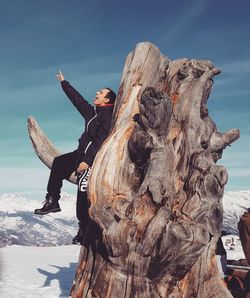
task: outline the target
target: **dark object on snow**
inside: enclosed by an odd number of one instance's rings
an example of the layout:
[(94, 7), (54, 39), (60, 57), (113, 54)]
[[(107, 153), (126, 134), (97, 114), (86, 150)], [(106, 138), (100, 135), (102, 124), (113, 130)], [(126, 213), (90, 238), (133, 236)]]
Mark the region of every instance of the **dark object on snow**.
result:
[(60, 198), (60, 196), (56, 196), (52, 194), (48, 193), (46, 196), (46, 200), (42, 203), (44, 203), (43, 207), (39, 209), (35, 209), (34, 214), (40, 215), (44, 215), (49, 213), (60, 212), (61, 210), (58, 201)]
[(227, 271), (228, 275), (225, 279), (228, 288), (234, 297), (239, 298), (250, 298), (250, 270), (242, 269), (237, 268), (239, 269), (231, 269)]
[(86, 225), (82, 224), (84, 223), (78, 222), (79, 227), (78, 230), (77, 234), (72, 240), (72, 244), (81, 244), (83, 240), (84, 236), (84, 233), (86, 229)]
[(250, 265), (250, 209), (248, 209), (248, 211), (244, 213), (241, 217), (239, 222), (238, 225), (239, 234), (241, 242), (246, 259), (249, 265)]
[(223, 244), (221, 237), (218, 239), (218, 241), (216, 247), (215, 254), (218, 255), (226, 255), (226, 251)]

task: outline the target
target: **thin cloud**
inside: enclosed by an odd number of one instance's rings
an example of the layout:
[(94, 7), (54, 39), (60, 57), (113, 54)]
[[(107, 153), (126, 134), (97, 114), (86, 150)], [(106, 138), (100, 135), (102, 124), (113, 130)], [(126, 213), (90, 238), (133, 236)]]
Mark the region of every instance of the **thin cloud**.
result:
[(183, 11), (183, 17), (181, 20), (181, 22), (183, 26), (191, 24), (194, 20), (195, 20), (206, 10), (208, 5), (209, 5), (209, 1), (188, 1), (187, 3), (186, 1), (186, 6), (184, 6)]
[[(216, 91), (217, 89), (217, 87), (223, 86), (224, 89), (226, 84), (228, 86), (231, 85), (233, 82), (235, 85), (236, 81), (237, 83), (241, 81), (242, 80), (239, 76), (235, 75), (229, 75), (231, 76), (222, 77), (215, 78), (214, 83), (213, 89), (214, 87)], [(220, 68), (222, 72), (222, 76), (224, 75), (224, 69)]]
[[(230, 168), (239, 168), (240, 166), (240, 168), (244, 167), (242, 168), (246, 167), (246, 161), (244, 160), (227, 160), (227, 167)], [(247, 153), (243, 154), (246, 156), (244, 157), (247, 157)], [(235, 159), (235, 154), (234, 157)], [(250, 166), (250, 161), (249, 164)], [(233, 159), (233, 156), (232, 157)]]
[[(49, 174), (49, 169), (43, 165), (31, 168), (25, 167), (8, 167), (0, 169), (0, 177), (1, 181), (0, 194), (16, 192), (17, 188), (19, 191), (17, 192), (24, 191), (42, 191), (45, 195)], [(65, 181), (64, 186), (64, 191), (72, 191), (74, 194), (76, 190), (76, 186), (70, 183)], [(15, 182), (13, 185), (13, 180)]]
[[(45, 79), (39, 80), (39, 76), (36, 81), (33, 81), (32, 86), (27, 84), (24, 85), (22, 84), (15, 86), (15, 88), (10, 89), (10, 86), (6, 86), (5, 88), (1, 88), (1, 92), (4, 97), (18, 95), (19, 99), (21, 96), (20, 91), (24, 91), (23, 97), (32, 96), (37, 96), (37, 94), (50, 94), (54, 95), (54, 87), (56, 83), (54, 79), (54, 82), (52, 77), (51, 80)], [(92, 86), (97, 84), (97, 82), (109, 84), (119, 82), (122, 73), (116, 72), (102, 72), (89, 74), (85, 73), (81, 74), (80, 72), (76, 72), (70, 75), (71, 78), (70, 81), (74, 80), (74, 84), (79, 82), (82, 86), (83, 81), (86, 86)], [(42, 91), (41, 89), (42, 86)]]
[(230, 175), (231, 177), (238, 178), (246, 178), (250, 177), (250, 169), (235, 168), (233, 169), (229, 169)]
[[(20, 189), (24, 189), (25, 187), (31, 189), (37, 189), (42, 187), (42, 186), (46, 187), (46, 183), (48, 178), (49, 170), (44, 168), (46, 167), (33, 168), (27, 169), (29, 168), (22, 168), (24, 167), (18, 168), (13, 166), (13, 168), (1, 168), (0, 171), (1, 186), (0, 190), (2, 193), (7, 191), (11, 192), (18, 188)], [(13, 186), (13, 181), (15, 181), (14, 185)]]
[[(247, 96), (250, 97), (250, 90), (248, 89), (240, 89), (242, 88), (236, 89), (232, 89), (234, 90), (229, 89), (230, 83), (228, 80), (227, 84), (225, 81), (224, 84), (223, 89), (218, 89), (213, 91), (213, 95), (215, 98), (230, 97), (230, 98), (234, 96), (234, 97), (242, 99)], [(231, 82), (235, 84), (235, 82), (233, 79)], [(222, 85), (223, 84), (219, 85), (222, 86)], [(217, 87), (219, 87), (218, 85)]]
[[(217, 110), (213, 111), (213, 113), (212, 118), (219, 119), (228, 119), (230, 122), (232, 126), (232, 124), (237, 125), (242, 124), (245, 126), (243, 127), (245, 130), (249, 130), (250, 128), (249, 119), (250, 115), (250, 111), (241, 111), (241, 112), (229, 109), (229, 108), (225, 109)], [(244, 134), (245, 139), (248, 135), (250, 131), (249, 132)], [(232, 121), (234, 121), (237, 120), (237, 122), (232, 123)], [(242, 140), (243, 136), (243, 134), (241, 137)]]
[[(184, 34), (196, 21), (202, 14), (207, 8), (209, 4), (209, 0), (205, 0), (203, 1), (187, 1), (184, 6), (180, 14), (176, 16), (175, 20), (177, 21), (171, 26), (170, 27), (168, 23), (166, 28), (170, 28), (167, 31), (167, 39), (169, 39), (172, 41), (176, 39), (180, 36)], [(164, 29), (166, 33), (165, 27)]]
[(250, 74), (250, 61), (249, 59), (245, 59), (245, 60), (236, 61), (232, 61), (224, 64), (218, 67), (223, 71), (224, 74), (239, 74), (243, 75)]
[(213, 113), (216, 117), (217, 118), (222, 117), (227, 118), (231, 120), (247, 120), (248, 122), (249, 118), (248, 118), (250, 115), (250, 111), (243, 111), (239, 113), (239, 112), (227, 109), (223, 109), (225, 110), (216, 111)]

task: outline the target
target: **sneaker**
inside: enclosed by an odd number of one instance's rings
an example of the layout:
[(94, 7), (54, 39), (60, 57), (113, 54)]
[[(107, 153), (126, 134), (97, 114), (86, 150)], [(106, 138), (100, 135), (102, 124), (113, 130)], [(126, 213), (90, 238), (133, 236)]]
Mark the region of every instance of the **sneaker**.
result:
[(58, 201), (60, 197), (61, 196), (55, 196), (48, 194), (46, 196), (46, 200), (42, 203), (44, 203), (43, 207), (39, 209), (35, 209), (34, 214), (43, 215), (53, 212), (60, 212), (61, 210)]
[(83, 239), (84, 233), (84, 229), (83, 229), (81, 224), (80, 223), (79, 221), (78, 225), (79, 223), (79, 228), (77, 234), (72, 240), (72, 244), (81, 244)]

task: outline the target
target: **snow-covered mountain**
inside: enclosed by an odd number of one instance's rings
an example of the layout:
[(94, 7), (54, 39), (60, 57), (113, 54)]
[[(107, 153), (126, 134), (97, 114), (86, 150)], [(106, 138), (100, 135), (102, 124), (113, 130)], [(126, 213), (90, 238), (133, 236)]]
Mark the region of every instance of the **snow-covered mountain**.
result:
[[(76, 198), (72, 195), (63, 193), (60, 202), (62, 212), (54, 213), (42, 216), (37, 215), (33, 215), (34, 209), (42, 207), (41, 201), (27, 199), (17, 195), (18, 194), (5, 194), (0, 199), (0, 246), (10, 245), (15, 244), (29, 246), (50, 246), (71, 244), (72, 237), (76, 234), (78, 228), (75, 216), (75, 208)], [(242, 215), (246, 208), (250, 208), (250, 190), (244, 191), (234, 191), (226, 192), (223, 197), (224, 215), (224, 230), (228, 233), (238, 235), (237, 225), (240, 217)]]
[(228, 234), (232, 234), (237, 235), (238, 231), (237, 226), (241, 215), (245, 212), (247, 208), (250, 208), (250, 190), (242, 190), (240, 191), (233, 191), (225, 192), (223, 199), (224, 217), (223, 221), (224, 229)]
[(2, 246), (15, 244), (29, 246), (50, 246), (67, 244), (71, 244), (72, 239), (78, 229), (77, 220), (75, 216), (75, 208), (76, 198), (72, 195), (63, 193), (60, 202), (62, 212), (48, 214), (42, 216), (38, 215), (34, 215), (34, 209), (42, 207), (42, 201), (26, 199), (16, 194), (12, 194), (4, 194), (0, 199), (0, 247)]

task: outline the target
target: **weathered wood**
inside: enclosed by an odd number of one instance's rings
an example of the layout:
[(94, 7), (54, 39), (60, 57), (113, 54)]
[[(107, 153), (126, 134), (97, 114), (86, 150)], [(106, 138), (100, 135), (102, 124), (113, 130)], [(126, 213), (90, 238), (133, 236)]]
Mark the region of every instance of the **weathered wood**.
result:
[[(231, 296), (221, 283), (214, 258), (214, 249), (221, 230), (222, 216), (222, 203), (223, 187), (227, 180), (227, 171), (221, 166), (217, 166), (214, 161), (226, 146), (239, 137), (239, 130), (234, 130), (224, 134), (217, 132), (216, 126), (209, 116), (206, 104), (213, 82), (212, 77), (220, 72), (208, 61), (182, 59), (172, 62), (161, 54), (157, 48), (148, 43), (142, 43), (127, 57), (115, 110), (111, 135), (99, 152), (94, 164), (89, 186), (89, 196), (92, 205), (90, 212), (92, 218), (100, 229), (102, 237), (97, 238), (93, 249), (87, 233), (80, 257), (78, 272), (71, 293), (72, 297), (227, 297)], [(97, 249), (100, 242), (105, 249), (107, 258), (102, 257), (103, 251)]]
[[(28, 121), (28, 126), (29, 136), (33, 147), (37, 155), (44, 164), (51, 169), (53, 161), (55, 157), (61, 154), (55, 147), (51, 141), (50, 141), (46, 135), (41, 129), (37, 123), (34, 117), (29, 117), (27, 121)], [(76, 181), (76, 177), (73, 172), (69, 179), (69, 181), (75, 184), (77, 183)]]
[(232, 297), (221, 282), (215, 260), (214, 253), (216, 244), (221, 231), (223, 212), (221, 199), (227, 179), (227, 172), (225, 168), (214, 163), (221, 157), (223, 149), (239, 137), (239, 132), (236, 128), (223, 134), (217, 131), (216, 125), (209, 116), (206, 104), (213, 82), (213, 77), (221, 72), (211, 62), (192, 59), (180, 59), (171, 61), (160, 53), (159, 49), (149, 43), (140, 43), (127, 57), (113, 116), (111, 133), (99, 151), (94, 162), (88, 188), (88, 195), (91, 202), (90, 214), (91, 218), (81, 250), (74, 284), (71, 291), (71, 297)]

